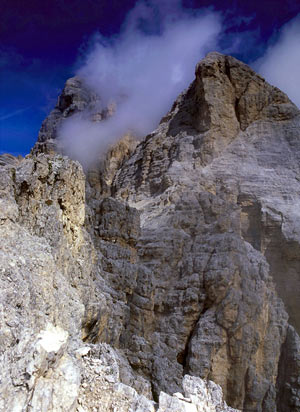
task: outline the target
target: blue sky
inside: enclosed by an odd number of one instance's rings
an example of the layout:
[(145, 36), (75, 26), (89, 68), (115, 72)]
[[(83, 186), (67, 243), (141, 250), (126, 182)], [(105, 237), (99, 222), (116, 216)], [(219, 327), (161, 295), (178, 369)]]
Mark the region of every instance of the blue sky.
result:
[[(1, 0), (0, 51), (0, 153), (6, 152), (25, 155), (34, 144), (42, 121), (53, 107), (66, 79), (74, 74), (80, 63), (80, 59), (88, 48), (90, 39), (97, 32), (108, 38), (118, 33), (128, 12), (138, 3), (134, 0), (44, 0), (43, 2), (35, 0)], [(219, 43), (222, 50), (231, 49), (233, 54), (249, 64), (262, 56), (270, 45), (275, 42), (283, 25), (295, 17), (300, 11), (300, 0), (255, 0), (251, 1), (239, 0), (223, 1), (193, 0), (183, 0), (182, 7), (191, 10), (206, 7), (219, 12), (223, 20), (223, 33)], [(172, 0), (161, 0), (160, 4), (165, 3), (172, 8)], [(155, 25), (155, 13), (153, 13), (153, 30), (157, 29)], [(174, 5), (180, 2), (174, 0)]]

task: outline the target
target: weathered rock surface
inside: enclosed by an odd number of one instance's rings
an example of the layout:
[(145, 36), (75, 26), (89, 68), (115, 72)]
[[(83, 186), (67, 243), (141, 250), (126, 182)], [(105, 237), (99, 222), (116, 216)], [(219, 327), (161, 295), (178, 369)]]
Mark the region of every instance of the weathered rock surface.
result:
[[(170, 301), (169, 316), (177, 318), (178, 330), (170, 321), (162, 327), (159, 342), (161, 347), (166, 328), (168, 338), (173, 330), (177, 340), (175, 346), (186, 372), (211, 379), (221, 384), (232, 405), (248, 410), (275, 410), (275, 387), (278, 361), (286, 333), (287, 319), (283, 306), (272, 291), (270, 273), (288, 310), (292, 324), (299, 330), (299, 275), (297, 269), (299, 255), (296, 251), (299, 244), (297, 210), (300, 189), (298, 177), (299, 167), (299, 112), (283, 93), (269, 85), (248, 67), (233, 58), (212, 53), (196, 67), (196, 78), (187, 91), (180, 96), (158, 128), (139, 145), (135, 153), (118, 173), (114, 182), (116, 195), (141, 210), (142, 232), (142, 261), (146, 260), (154, 287), (147, 295), (144, 311), (136, 308), (143, 320), (149, 300), (153, 307), (159, 308), (158, 299), (164, 306)], [(198, 295), (197, 313), (176, 314), (173, 301), (188, 313), (186, 302), (182, 305), (178, 298), (183, 287), (176, 284), (183, 275), (188, 285), (193, 285), (189, 275), (199, 279), (196, 288)], [(134, 314), (131, 321), (132, 335), (136, 334), (138, 316)], [(185, 325), (184, 318), (194, 324), (183, 331)], [(171, 364), (174, 370), (176, 366), (173, 353)], [(157, 315), (153, 317), (153, 324), (158, 324)], [(164, 308), (163, 319), (169, 318)], [(152, 335), (148, 344), (153, 348)], [(170, 354), (170, 348), (160, 351)], [(188, 248), (191, 252), (188, 260)]]
[(22, 160), (22, 156), (20, 156), (16, 157), (10, 154), (6, 153), (1, 155), (0, 156), (0, 166), (4, 166), (8, 165), (12, 166), (12, 167), (17, 165)]
[[(136, 253), (134, 247), (139, 230), (139, 213), (112, 199), (104, 199), (99, 206), (106, 216), (99, 218), (97, 236), (103, 239), (98, 251), (94, 248), (92, 237), (85, 228), (85, 177), (79, 164), (59, 155), (52, 156), (41, 154), (36, 157), (29, 156), (14, 168), (7, 166), (0, 168), (0, 198), (1, 202), (0, 229), (1, 248), (0, 331), (1, 353), (0, 410), (22, 411), (29, 408), (33, 411), (63, 411), (76, 409), (82, 374), (82, 369), (76, 356), (77, 350), (84, 345), (81, 341), (105, 341), (117, 346), (124, 318), (128, 312), (126, 302), (134, 283), (133, 267)], [(150, 396), (149, 383), (135, 374), (127, 363), (127, 371), (123, 373), (125, 382), (133, 382)], [(108, 221), (122, 212), (116, 232), (109, 232)], [(114, 265), (115, 277), (110, 273), (109, 258)], [(110, 241), (111, 247), (106, 246)]]
[(64, 119), (79, 111), (96, 111), (99, 99), (76, 78), (68, 81), (55, 109), (44, 122), (35, 149), (23, 160), (6, 162), (0, 169), (1, 292), (0, 331), (1, 353), (0, 410), (24, 411), (160, 411), (233, 411), (222, 400), (220, 385), (228, 404), (243, 411), (283, 412), (300, 410), (299, 379), (300, 373), (299, 318), (300, 266), (299, 184), (300, 113), (285, 94), (268, 84), (247, 66), (233, 58), (212, 52), (196, 66), (196, 79), (178, 98), (157, 129), (138, 144), (129, 135), (111, 149), (103, 161), (84, 175), (79, 164), (58, 154), (57, 129)]
[[(40, 153), (50, 154), (59, 153), (66, 156), (66, 149), (64, 144), (59, 138), (59, 130), (66, 119), (79, 114), (93, 122), (100, 122), (112, 116), (115, 109), (114, 104), (107, 107), (103, 107), (100, 97), (87, 87), (84, 81), (76, 77), (68, 79), (55, 107), (44, 121), (39, 132), (37, 141), (31, 151), (34, 156)], [(90, 193), (87, 197), (98, 198), (103, 195), (109, 196), (113, 178), (126, 159), (130, 157), (137, 145), (137, 139), (129, 133), (113, 146), (108, 148), (107, 154), (99, 154), (96, 163), (90, 166), (86, 176), (89, 186)], [(7, 154), (0, 156), (0, 165), (11, 163), (14, 156)]]
[(99, 108), (100, 98), (88, 88), (85, 85), (77, 76), (72, 78), (68, 79), (62, 92), (58, 99), (56, 106), (42, 124), (37, 141), (32, 150), (34, 154), (41, 152), (47, 153), (62, 152), (64, 148), (58, 138), (58, 130), (64, 120), (74, 114), (88, 110), (95, 115), (97, 114), (101, 119), (101, 113), (99, 113)]

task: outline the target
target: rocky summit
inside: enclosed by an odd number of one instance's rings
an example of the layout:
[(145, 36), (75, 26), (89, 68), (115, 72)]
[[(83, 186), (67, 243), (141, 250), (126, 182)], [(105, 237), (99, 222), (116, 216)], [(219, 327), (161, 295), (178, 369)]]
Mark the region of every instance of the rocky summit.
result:
[(92, 121), (104, 121), (114, 110), (98, 108), (101, 99), (77, 77), (68, 80), (55, 108), (43, 123), (36, 145), (24, 159), (8, 155), (0, 156), (0, 323), (0, 411), (19, 412), (105, 412), (220, 412), (231, 411), (260, 412), (300, 412), (300, 112), (284, 93), (269, 84), (246, 65), (230, 56), (210, 52), (196, 67), (194, 81), (178, 98), (153, 132), (140, 141), (127, 134), (85, 172), (79, 163), (66, 157), (58, 137), (59, 127), (76, 113), (88, 113)]

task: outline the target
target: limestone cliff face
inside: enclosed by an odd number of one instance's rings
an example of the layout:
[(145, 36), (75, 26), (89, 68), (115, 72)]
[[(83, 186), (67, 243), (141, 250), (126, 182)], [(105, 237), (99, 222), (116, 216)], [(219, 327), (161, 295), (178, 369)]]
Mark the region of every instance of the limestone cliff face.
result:
[(222, 399), (220, 385), (228, 404), (243, 411), (283, 412), (300, 410), (300, 337), (299, 297), (300, 289), (300, 226), (298, 222), (300, 187), (300, 112), (284, 93), (268, 84), (247, 66), (232, 57), (211, 53), (196, 66), (195, 79), (188, 89), (180, 95), (157, 129), (138, 144), (129, 136), (125, 136), (100, 162), (84, 174), (79, 164), (61, 155), (56, 133), (60, 123), (77, 111), (89, 111), (98, 122), (108, 114), (96, 112), (100, 98), (85, 88), (79, 79), (69, 79), (54, 111), (44, 122), (32, 154), (23, 159), (0, 158), (1, 304), (1, 353), (0, 410), (24, 411), (155, 411), (232, 411)]
[[(275, 385), (278, 378), (277, 367), (286, 332), (287, 318), (281, 302), (272, 287), (273, 280), (289, 312), (291, 323), (299, 330), (298, 306), (299, 278), (295, 269), (299, 255), (290, 251), (297, 247), (297, 206), (299, 195), (298, 173), (299, 151), (294, 146), (299, 139), (299, 112), (283, 93), (269, 85), (249, 68), (232, 58), (212, 53), (196, 67), (196, 78), (187, 91), (180, 96), (157, 130), (141, 142), (134, 154), (116, 176), (114, 187), (116, 195), (141, 211), (142, 235), (140, 243), (142, 264), (147, 267), (152, 286), (148, 293), (143, 292), (144, 275), (138, 279), (140, 284), (135, 293), (143, 297), (144, 307), (137, 303), (133, 293), (132, 305), (137, 313), (131, 319), (129, 325), (132, 335), (126, 337), (126, 341), (134, 339), (140, 326), (140, 337), (146, 338), (140, 320), (148, 319), (156, 334), (151, 333), (145, 343), (150, 353), (158, 353), (153, 348), (157, 346), (165, 356), (166, 368), (179, 369), (174, 359), (181, 361), (184, 372), (212, 379), (223, 386), (227, 398), (232, 405), (247, 410), (275, 410)], [(170, 385), (158, 367), (157, 378), (161, 385)], [(171, 335), (175, 343), (173, 347), (168, 343)], [(136, 362), (136, 348), (130, 352)], [(149, 319), (149, 306), (155, 315)], [(186, 302), (179, 299), (182, 295), (188, 297)]]

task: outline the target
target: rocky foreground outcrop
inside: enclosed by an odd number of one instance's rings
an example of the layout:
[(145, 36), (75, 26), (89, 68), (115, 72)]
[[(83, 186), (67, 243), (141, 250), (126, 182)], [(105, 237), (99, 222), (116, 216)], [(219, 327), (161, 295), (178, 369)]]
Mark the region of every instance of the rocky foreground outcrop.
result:
[(80, 110), (99, 122), (113, 113), (97, 112), (99, 97), (85, 87), (82, 81), (76, 78), (68, 81), (55, 109), (45, 121), (32, 153), (23, 160), (2, 162), (0, 170), (0, 237), (1, 241), (0, 332), (1, 351), (0, 410), (7, 411), (170, 411), (231, 411), (222, 399), (220, 386), (229, 405), (243, 411), (283, 412), (300, 410), (300, 327), (299, 304), (300, 282), (300, 227), (299, 223), (300, 175), (300, 112), (284, 93), (268, 84), (247, 66), (232, 57), (211, 53), (197, 65), (193, 83), (178, 98), (157, 129), (138, 144), (129, 135), (111, 149), (105, 159), (84, 174), (79, 163), (62, 156), (56, 130), (64, 120)]

